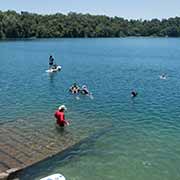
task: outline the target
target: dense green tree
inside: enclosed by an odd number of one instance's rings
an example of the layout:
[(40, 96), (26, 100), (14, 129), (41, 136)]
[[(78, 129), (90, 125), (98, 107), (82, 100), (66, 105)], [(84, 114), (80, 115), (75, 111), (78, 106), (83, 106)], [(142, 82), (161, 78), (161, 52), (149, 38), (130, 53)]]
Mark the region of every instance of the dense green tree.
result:
[(50, 38), (57, 37), (55, 38), (68, 37), (115, 37), (138, 36), (145, 36), (176, 37), (180, 37), (180, 17), (171, 18), (167, 19), (160, 20), (156, 19), (148, 20), (127, 20), (123, 18), (117, 17), (110, 17), (102, 15), (94, 15), (77, 13), (71, 12), (66, 15), (59, 13), (52, 15), (42, 15), (25, 12), (18, 13), (14, 11), (8, 11), (4, 12), (0, 11), (0, 39), (11, 38), (29, 38), (33, 37), (42, 38)]

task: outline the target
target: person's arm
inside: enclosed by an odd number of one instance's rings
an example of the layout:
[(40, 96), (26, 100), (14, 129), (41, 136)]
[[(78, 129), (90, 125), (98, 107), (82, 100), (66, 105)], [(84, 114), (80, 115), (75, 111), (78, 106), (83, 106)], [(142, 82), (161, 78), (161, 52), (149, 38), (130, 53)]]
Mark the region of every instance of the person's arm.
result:
[(58, 118), (57, 117), (57, 112), (55, 112), (54, 115), (54, 117)]
[(65, 125), (69, 125), (69, 123), (66, 119), (65, 121), (65, 115), (63, 113), (61, 120)]

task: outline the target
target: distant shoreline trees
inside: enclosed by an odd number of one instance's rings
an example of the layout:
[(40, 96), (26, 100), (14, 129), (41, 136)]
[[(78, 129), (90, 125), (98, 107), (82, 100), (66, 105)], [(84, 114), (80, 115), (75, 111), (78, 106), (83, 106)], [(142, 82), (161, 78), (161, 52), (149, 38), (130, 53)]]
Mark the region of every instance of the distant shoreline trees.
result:
[(180, 37), (180, 17), (158, 20), (159, 19), (145, 20), (128, 20), (123, 18), (115, 17), (110, 17), (102, 15), (95, 15), (75, 13), (71, 12), (66, 15), (58, 13), (51, 15), (42, 15), (26, 12), (18, 13), (14, 11), (8, 11), (4, 12), (0, 11), (0, 39), (19, 38), (59, 38), (66, 37), (71, 38), (82, 37), (87, 37), (91, 38), (96, 37), (120, 37), (139, 36), (146, 37), (150, 36), (157, 37)]

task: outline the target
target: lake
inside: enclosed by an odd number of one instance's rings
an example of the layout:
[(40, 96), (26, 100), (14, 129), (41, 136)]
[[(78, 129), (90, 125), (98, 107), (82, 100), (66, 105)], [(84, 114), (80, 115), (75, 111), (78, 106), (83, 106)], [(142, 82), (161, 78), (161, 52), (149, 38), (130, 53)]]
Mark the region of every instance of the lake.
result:
[[(180, 174), (180, 69), (180, 39), (172, 38), (112, 38), (80, 39), (45, 39), (10, 41), (0, 41), (0, 48), (1, 55), (0, 86), (0, 124), (2, 125), (18, 121), (22, 119), (31, 125), (38, 122), (37, 129), (53, 127), (55, 122), (53, 115), (58, 106), (62, 104), (66, 105), (68, 109), (66, 113), (66, 118), (71, 120), (71, 124), (66, 130), (73, 136), (80, 137), (83, 133), (91, 134), (88, 139), (64, 155), (59, 155), (26, 170), (20, 174), (20, 178), (25, 180), (38, 179), (56, 173), (62, 173), (69, 180), (115, 180), (119, 179), (128, 180), (171, 180), (180, 180)], [(81, 96), (76, 96), (69, 94), (68, 89), (75, 82), (81, 86), (85, 83), (93, 95), (93, 98)], [(56, 73), (50, 74), (45, 71), (48, 69), (48, 59), (51, 54), (54, 56), (56, 63), (62, 66), (62, 71)], [(131, 99), (131, 90), (136, 90), (138, 94), (137, 98)], [(164, 73), (168, 76), (166, 80), (162, 80), (159, 76)], [(58, 132), (54, 131), (55, 137)]]

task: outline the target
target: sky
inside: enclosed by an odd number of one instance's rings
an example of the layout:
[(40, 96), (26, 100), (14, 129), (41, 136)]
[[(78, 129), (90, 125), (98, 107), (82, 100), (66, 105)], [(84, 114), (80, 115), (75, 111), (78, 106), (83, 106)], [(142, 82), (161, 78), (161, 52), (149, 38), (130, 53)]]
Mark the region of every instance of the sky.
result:
[(95, 15), (105, 15), (113, 17), (115, 16), (122, 17), (128, 19), (150, 19), (157, 18), (159, 19), (180, 16), (180, 0), (0, 0), (0, 10), (3, 11), (10, 10), (14, 10), (18, 12), (25, 11), (41, 14), (53, 14), (59, 12), (65, 14), (69, 13), (67, 12), (87, 13)]

